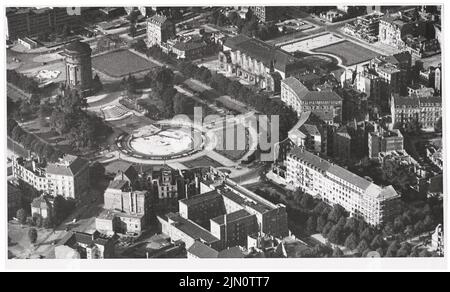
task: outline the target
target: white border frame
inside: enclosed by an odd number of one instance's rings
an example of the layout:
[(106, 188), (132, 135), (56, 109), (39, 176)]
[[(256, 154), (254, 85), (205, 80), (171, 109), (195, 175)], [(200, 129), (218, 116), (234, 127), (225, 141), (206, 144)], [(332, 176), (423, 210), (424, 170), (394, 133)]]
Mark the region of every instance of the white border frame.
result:
[[(325, 258), (254, 259), (207, 259), (198, 260), (176, 259), (123, 259), (87, 260), (7, 260), (7, 198), (6, 167), (1, 167), (1, 171), (3, 208), (0, 208), (0, 219), (3, 223), (4, 229), (0, 234), (1, 238), (1, 259), (4, 263), (0, 268), (10, 271), (161, 271), (210, 271), (214, 272), (237, 271), (253, 272), (310, 271), (440, 271), (449, 270), (448, 251), (444, 258)], [(247, 5), (309, 6), (310, 1), (299, 1), (285, 0), (278, 2), (263, 0), (256, 1), (252, 0), (243, 1), (235, 0), (222, 1), (212, 0), (207, 1), (203, 0), (184, 1), (174, 0), (169, 2), (158, 0), (153, 1), (123, 0), (77, 0), (77, 6), (121, 6), (125, 4), (132, 6), (237, 6)], [(444, 48), (450, 48), (447, 28), (448, 22), (445, 17), (450, 15), (448, 6), (442, 2), (426, 0), (416, 1), (397, 0), (393, 2), (383, 1), (361, 1), (345, 0), (344, 4), (355, 5), (442, 5), (442, 36)], [(0, 32), (6, 32), (5, 8), (9, 6), (70, 6), (68, 1), (56, 0), (39, 0), (29, 1), (7, 0), (2, 6)], [(447, 195), (448, 183), (447, 164), (449, 156), (447, 149), (448, 136), (444, 134), (443, 138), (444, 156), (444, 215), (445, 226), (449, 226), (447, 210)], [(444, 113), (448, 107), (446, 82), (443, 82), (443, 126), (445, 130), (450, 129), (450, 121)], [(4, 101), (3, 116), (6, 120), (6, 71), (2, 69), (0, 73)], [(445, 49), (442, 50), (443, 80), (446, 80), (449, 66)], [(316, 0), (314, 5), (336, 5), (336, 1)], [(3, 139), (3, 147), (1, 151), (3, 161), (6, 161), (6, 139)], [(0, 127), (0, 137), (6, 137), (6, 121)], [(6, 64), (6, 49), (1, 49), (2, 64)], [(4, 47), (6, 37), (6, 33), (1, 33), (1, 41)], [(445, 245), (448, 250), (448, 233), (445, 229)]]

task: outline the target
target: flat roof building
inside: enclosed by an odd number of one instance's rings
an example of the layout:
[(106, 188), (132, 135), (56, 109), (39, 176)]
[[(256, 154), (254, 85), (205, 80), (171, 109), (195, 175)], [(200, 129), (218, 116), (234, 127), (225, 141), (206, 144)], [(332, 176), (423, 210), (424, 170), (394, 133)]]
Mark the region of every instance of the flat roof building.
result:
[(286, 180), (289, 184), (302, 190), (313, 196), (320, 198), (327, 203), (332, 205), (339, 204), (348, 211), (350, 215), (362, 219), (371, 225), (376, 226), (385, 222), (394, 216), (396, 211), (396, 200), (400, 197), (392, 186), (381, 187), (370, 181), (301, 148), (295, 147), (288, 156), (286, 162)]

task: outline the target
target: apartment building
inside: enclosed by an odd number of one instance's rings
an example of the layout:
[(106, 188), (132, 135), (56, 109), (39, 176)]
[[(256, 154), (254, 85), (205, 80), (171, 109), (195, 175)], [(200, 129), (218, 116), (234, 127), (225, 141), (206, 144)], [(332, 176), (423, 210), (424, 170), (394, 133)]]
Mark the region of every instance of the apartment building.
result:
[(311, 91), (305, 86), (295, 77), (289, 77), (281, 81), (281, 100), (288, 106), (294, 109), (299, 116), (305, 112), (311, 112), (326, 123), (331, 124), (342, 120), (342, 98), (336, 93), (332, 91)]
[(60, 195), (66, 198), (75, 199), (79, 199), (88, 191), (89, 183), (89, 161), (72, 155), (66, 155), (58, 161), (53, 163), (44, 164), (33, 158), (25, 159), (19, 156), (13, 160), (13, 176), (29, 184), (39, 191), (43, 191), (52, 196)]
[(394, 127), (413, 121), (417, 121), (421, 126), (425, 130), (433, 131), (436, 123), (442, 115), (442, 98), (438, 96), (421, 97), (416, 95), (406, 96), (393, 95), (391, 99), (391, 114)]
[(65, 7), (44, 7), (40, 8), (30, 7), (6, 7), (7, 29), (7, 37), (12, 40), (22, 37), (28, 36), (29, 37), (53, 31), (66, 25), (71, 26), (79, 26), (80, 16), (73, 13), (68, 13), (67, 8)]
[(399, 130), (395, 129), (391, 131), (380, 128), (380, 130), (369, 133), (368, 138), (368, 142), (369, 158), (377, 158), (380, 153), (388, 153), (394, 151), (403, 150), (403, 136)]
[(173, 23), (167, 19), (167, 17), (163, 15), (156, 14), (147, 19), (147, 45), (150, 47), (155, 45), (160, 46), (175, 35), (175, 27)]
[(81, 196), (87, 192), (89, 188), (89, 162), (86, 160), (76, 156), (70, 155), (66, 155), (57, 162), (48, 164), (45, 170), (46, 176), (48, 183), (48, 187), (47, 191), (50, 195), (55, 196), (60, 195), (66, 198), (77, 199), (81, 198)]
[(382, 187), (352, 173), (351, 172), (305, 150), (297, 147), (288, 154), (286, 162), (286, 181), (293, 186), (313, 196), (320, 198), (330, 205), (338, 204), (345, 208), (352, 216), (362, 219), (372, 226), (377, 226), (391, 219), (396, 214), (396, 202), (399, 196), (392, 186)]
[(386, 14), (383, 18), (380, 19), (379, 30), (379, 34), (378, 38), (381, 43), (400, 49), (405, 49), (405, 42), (404, 40), (407, 35), (419, 36), (420, 35), (426, 35), (428, 23), (428, 21), (419, 15), (414, 15), (411, 13), (404, 13), (400, 12), (400, 13), (393, 15)]
[(253, 14), (262, 22), (266, 22), (275, 21), (279, 19), (285, 11), (287, 7), (267, 6), (251, 6), (250, 8)]
[(133, 191), (129, 182), (125, 180), (113, 180), (110, 183), (104, 194), (104, 210), (96, 219), (96, 229), (103, 232), (134, 233), (138, 233), (143, 231), (147, 225), (147, 216), (149, 213), (149, 196), (147, 191)]
[(173, 240), (184, 240), (188, 249), (197, 240), (219, 251), (228, 247), (239, 246), (247, 246), (248, 235), (255, 234), (268, 235), (278, 237), (284, 237), (288, 235), (286, 207), (281, 204), (276, 205), (262, 198), (250, 191), (228, 179), (224, 179), (218, 187), (213, 187), (208, 192), (185, 199), (179, 201), (179, 212), (167, 214), (166, 216), (158, 216), (163, 232), (171, 236)]

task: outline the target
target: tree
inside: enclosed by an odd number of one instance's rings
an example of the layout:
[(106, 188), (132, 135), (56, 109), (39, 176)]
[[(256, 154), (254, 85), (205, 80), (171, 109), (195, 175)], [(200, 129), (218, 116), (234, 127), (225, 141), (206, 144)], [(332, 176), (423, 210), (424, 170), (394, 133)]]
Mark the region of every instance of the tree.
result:
[(101, 182), (105, 177), (105, 168), (102, 164), (97, 161), (93, 163), (89, 170), (90, 178), (91, 183), (95, 183), (94, 184)]
[(424, 249), (417, 255), (420, 257), (431, 257), (431, 255), (429, 251), (425, 249)]
[(173, 87), (174, 74), (172, 70), (166, 67), (164, 67), (158, 70), (156, 76), (155, 80), (156, 82), (156, 87), (159, 92), (163, 91), (167, 88)]
[(304, 194), (302, 197), (301, 201), (300, 202), (300, 206), (305, 209), (309, 209), (311, 207), (313, 200), (312, 196), (311, 196), (308, 194)]
[(366, 250), (369, 249), (369, 246), (366, 240), (364, 239), (362, 239), (356, 248), (358, 251), (358, 252), (362, 253)]
[(388, 248), (386, 252), (385, 258), (386, 257), (395, 257), (397, 255), (398, 247), (398, 243), (397, 241), (393, 241)]
[(27, 219), (27, 214), (25, 210), (25, 209), (22, 208), (20, 209), (16, 212), (16, 217), (18, 220), (20, 224), (25, 224)]
[(433, 216), (427, 215), (423, 221), (423, 223), (425, 230), (429, 230), (433, 228), (434, 224), (432, 217)]
[(373, 238), (372, 232), (370, 228), (368, 227), (366, 228), (365, 228), (363, 232), (360, 234), (360, 238), (363, 239), (364, 239), (368, 242), (371, 242)]
[(21, 118), (25, 120), (29, 119), (33, 111), (32, 110), (31, 106), (26, 100), (22, 100), (20, 105), (19, 112)]
[(43, 219), (43, 227), (48, 229), (49, 228), (53, 227), (53, 222), (51, 218), (52, 217), (47, 217)]
[(333, 250), (333, 252), (332, 257), (339, 258), (344, 256), (344, 254), (340, 248), (339, 247), (335, 247)]
[(375, 236), (372, 241), (370, 246), (371, 246), (372, 250), (373, 248), (374, 250), (384, 246), (385, 243), (384, 242), (383, 237), (379, 234)]
[(38, 231), (34, 228), (30, 228), (28, 231), (28, 235), (29, 239), (32, 244), (36, 243), (38, 235)]
[(338, 225), (334, 225), (336, 226), (333, 226), (328, 234), (328, 239), (331, 243), (340, 244), (341, 244), (342, 240), (342, 227)]
[(345, 216), (341, 216), (337, 224), (339, 226), (343, 229), (344, 229), (347, 220)]
[(376, 251), (382, 258), (384, 256), (384, 252), (383, 248), (379, 247), (381, 248), (376, 249)]
[(345, 246), (351, 250), (352, 250), (356, 249), (358, 242), (358, 238), (356, 234), (355, 233), (351, 233), (346, 239), (344, 243)]
[(53, 208), (54, 216), (56, 223), (57, 224), (62, 221), (67, 214), (66, 213), (65, 198), (59, 195), (54, 198)]
[(35, 213), (34, 215), (33, 213), (33, 219), (35, 226), (41, 228), (43, 226), (44, 222), (44, 220), (40, 214)]
[(422, 220), (419, 220), (414, 226), (414, 227), (416, 234), (420, 234), (425, 231), (425, 226)]
[(326, 238), (327, 238), (329, 233), (331, 230), (333, 226), (333, 223), (332, 222), (328, 222), (324, 227), (322, 231), (322, 236)]
[(326, 217), (325, 219), (323, 216), (319, 216), (317, 220), (317, 226), (316, 231), (320, 233), (322, 233), (322, 232), (324, 228), (327, 223)]
[(97, 73), (93, 79), (93, 89), (97, 92), (101, 91), (103, 89), (103, 85)]
[(332, 209), (328, 217), (328, 220), (333, 221), (331, 222), (337, 223), (339, 220), (341, 216), (347, 216), (347, 213), (343, 207), (338, 204), (335, 204)]
[(129, 28), (128, 34), (133, 38), (136, 36), (136, 30), (137, 32), (136, 24), (135, 22), (131, 22)]
[(401, 247), (397, 252), (396, 256), (399, 257), (408, 257), (411, 252), (411, 246), (407, 243), (403, 243)]
[(126, 88), (129, 94), (131, 94), (135, 93), (137, 85), (137, 82), (135, 77), (130, 73), (127, 79), (126, 80)]
[(414, 236), (415, 232), (414, 226), (410, 225), (408, 225), (405, 230), (405, 236), (408, 238), (410, 238)]
[(439, 117), (435, 124), (435, 132), (439, 132), (438, 133), (442, 132), (442, 117)]
[(314, 234), (317, 228), (317, 220), (315, 216), (312, 216), (308, 218), (306, 225), (306, 232), (309, 234)]

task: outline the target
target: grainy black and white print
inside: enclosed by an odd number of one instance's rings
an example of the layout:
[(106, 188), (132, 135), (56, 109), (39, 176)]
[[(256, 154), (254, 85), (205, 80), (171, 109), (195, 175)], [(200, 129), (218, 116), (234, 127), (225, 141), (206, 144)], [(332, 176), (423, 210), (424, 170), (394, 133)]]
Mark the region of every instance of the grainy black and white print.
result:
[(6, 7), (7, 177), (7, 211), (8, 259), (67, 259), (242, 258), (353, 258), (444, 257), (442, 111), (441, 6), (337, 6), (61, 7)]

